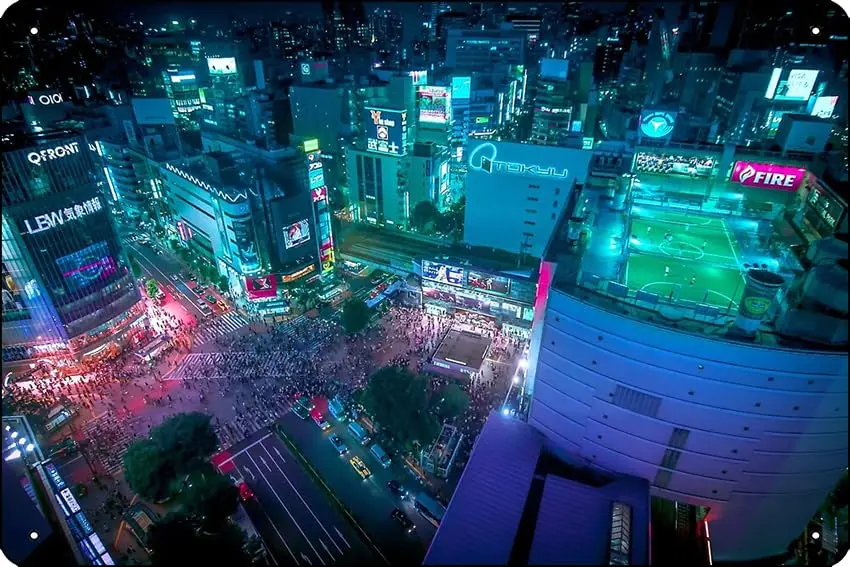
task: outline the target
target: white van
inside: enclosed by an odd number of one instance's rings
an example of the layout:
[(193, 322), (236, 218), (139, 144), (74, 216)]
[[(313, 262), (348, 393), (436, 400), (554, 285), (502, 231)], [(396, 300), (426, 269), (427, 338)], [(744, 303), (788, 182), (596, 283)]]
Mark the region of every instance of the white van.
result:
[(389, 468), (391, 465), (391, 459), (381, 447), (377, 444), (373, 444), (370, 448), (370, 452), (382, 466), (384, 468)]

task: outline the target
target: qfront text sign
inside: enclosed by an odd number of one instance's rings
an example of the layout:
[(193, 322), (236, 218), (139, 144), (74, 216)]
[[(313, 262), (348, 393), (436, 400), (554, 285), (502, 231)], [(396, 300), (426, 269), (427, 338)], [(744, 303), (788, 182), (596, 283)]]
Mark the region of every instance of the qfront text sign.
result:
[(528, 176), (557, 178), (558, 179), (566, 179), (570, 176), (568, 169), (558, 167), (502, 161), (497, 160), (497, 149), (495, 145), (489, 142), (480, 145), (470, 153), (469, 162), (469, 167), (474, 170), (483, 171), (487, 173), (505, 173)]
[(796, 191), (800, 186), (806, 173), (806, 169), (797, 167), (773, 164), (766, 164), (740, 161), (735, 163), (730, 180), (747, 187), (782, 190), (787, 191)]
[(39, 166), (46, 161), (51, 161), (66, 157), (66, 156), (79, 153), (79, 146), (78, 142), (72, 142), (66, 144), (31, 152), (26, 155), (29, 162)]

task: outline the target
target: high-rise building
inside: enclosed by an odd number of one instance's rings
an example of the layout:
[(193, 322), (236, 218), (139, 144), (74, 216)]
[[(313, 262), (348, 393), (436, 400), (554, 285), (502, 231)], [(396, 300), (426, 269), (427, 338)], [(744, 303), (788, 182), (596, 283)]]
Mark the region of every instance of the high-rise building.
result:
[(481, 72), (485, 69), (495, 76), (507, 76), (511, 66), (525, 65), (526, 43), (526, 35), (524, 31), (506, 30), (493, 31), (449, 29), (447, 33), (445, 67), (458, 72)]
[(3, 140), (3, 210), (2, 217), (3, 305), (3, 361), (25, 360), (43, 356), (57, 355), (79, 359), (90, 359), (117, 352), (143, 331), (147, 322), (143, 304), (107, 205), (104, 170), (95, 163), (96, 149), (82, 136), (66, 130), (33, 136), (8, 134)]
[(569, 61), (565, 60), (543, 59), (536, 83), (535, 98), (533, 107), (532, 128), (530, 142), (541, 145), (557, 145), (566, 138), (571, 130), (573, 115), (573, 99), (568, 76)]
[(432, 143), (414, 143), (411, 153), (406, 157), (409, 161), (408, 172), (408, 185), (410, 206), (412, 210), (420, 202), (427, 201), (433, 203), (441, 213), (451, 204), (451, 198), (449, 180), (449, 155), (448, 148)]

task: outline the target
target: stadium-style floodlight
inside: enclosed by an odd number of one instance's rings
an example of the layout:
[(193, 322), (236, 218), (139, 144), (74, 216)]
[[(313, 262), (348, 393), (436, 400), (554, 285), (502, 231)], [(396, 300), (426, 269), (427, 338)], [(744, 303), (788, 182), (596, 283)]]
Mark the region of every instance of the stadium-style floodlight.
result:
[(27, 452), (31, 452), (33, 451), (35, 446), (34, 445), (33, 443), (29, 443), (25, 448), (25, 449)]
[(817, 26), (812, 26), (810, 32), (811, 30), (811, 34), (816, 36), (821, 34), (821, 29)]
[(30, 30), (31, 35), (37, 35), (39, 31), (37, 27), (32, 27)]
[(29, 535), (29, 536), (31, 540), (35, 540), (38, 539), (39, 535), (38, 532), (34, 531), (31, 531)]
[(10, 435), (12, 439), (16, 439), (18, 436), (19, 435), (17, 431), (12, 431)]
[(503, 407), (502, 414), (505, 416), (509, 416), (510, 414), (510, 409), (506, 407), (504, 409)]
[(16, 449), (4, 458), (5, 461), (10, 461), (21, 457), (21, 451)]

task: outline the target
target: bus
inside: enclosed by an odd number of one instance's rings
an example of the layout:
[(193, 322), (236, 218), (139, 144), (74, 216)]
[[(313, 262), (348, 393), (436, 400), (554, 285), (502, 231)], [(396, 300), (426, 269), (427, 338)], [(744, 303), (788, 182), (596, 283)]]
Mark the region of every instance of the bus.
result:
[(337, 421), (344, 422), (347, 420), (347, 414), (346, 416), (345, 406), (338, 396), (332, 399), (328, 404), (328, 409), (331, 414)]
[(295, 414), (302, 419), (307, 420), (310, 416), (310, 412), (314, 409), (314, 405), (308, 396), (302, 395), (296, 402), (293, 406), (292, 409)]
[(45, 421), (45, 431), (50, 432), (56, 430), (71, 419), (77, 412), (76, 408), (72, 407), (67, 407), (60, 404), (50, 410)]
[(422, 492), (418, 492), (414, 500), (414, 507), (422, 516), (436, 527), (438, 527), (445, 513), (445, 508), (433, 498)]
[(370, 452), (382, 466), (384, 468), (389, 468), (391, 465), (391, 459), (381, 447), (376, 443), (371, 446)]
[(359, 423), (355, 422), (351, 422), (348, 426), (348, 430), (358, 441), (362, 445), (366, 445), (370, 441), (370, 437), (365, 430)]

